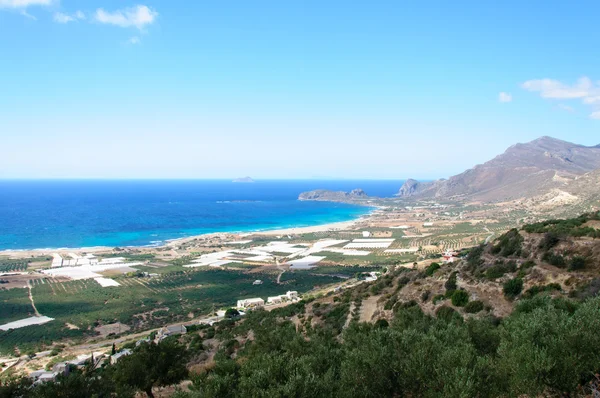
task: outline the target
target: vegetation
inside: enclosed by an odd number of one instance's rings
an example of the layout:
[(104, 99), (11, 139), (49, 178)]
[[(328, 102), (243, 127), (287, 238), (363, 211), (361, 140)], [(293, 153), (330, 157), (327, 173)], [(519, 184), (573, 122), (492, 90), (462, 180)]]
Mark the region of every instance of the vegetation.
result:
[[(240, 271), (213, 269), (195, 269), (168, 273), (156, 278), (132, 278), (120, 277), (115, 279), (124, 286), (117, 289), (103, 288), (93, 280), (80, 280), (58, 283), (37, 284), (31, 289), (39, 313), (56, 319), (43, 325), (34, 325), (7, 331), (0, 331), (0, 353), (13, 353), (16, 346), (22, 351), (33, 349), (41, 350), (55, 342), (67, 338), (75, 340), (96, 335), (95, 327), (116, 322), (126, 324), (134, 329), (145, 329), (188, 319), (188, 313), (207, 314), (215, 307), (230, 307), (240, 298), (270, 296), (283, 293), (287, 290), (295, 290), (302, 293), (316, 286), (329, 284), (339, 280), (330, 276), (312, 274), (304, 272), (286, 272), (281, 279), (282, 285), (276, 284), (276, 275), (272, 273), (245, 273)], [(34, 315), (27, 294), (27, 290), (22, 289), (0, 290), (0, 324)], [(264, 280), (262, 285), (252, 285), (255, 279)], [(79, 329), (70, 329), (65, 323), (76, 325)], [(157, 312), (151, 310), (166, 309)]]
[(431, 276), (441, 267), (439, 263), (433, 262), (426, 268), (425, 272), (426, 276)]
[(456, 290), (452, 295), (451, 300), (453, 305), (459, 307), (463, 307), (468, 304), (469, 299), (469, 295), (466, 291), (462, 290)]
[(600, 230), (583, 225), (586, 223), (593, 220), (600, 220), (600, 212), (595, 212), (582, 215), (576, 218), (564, 220), (550, 220), (538, 223), (527, 225), (522, 228), (529, 233), (542, 233), (546, 234), (543, 243), (551, 248), (553, 245), (557, 244), (559, 237), (568, 236), (576, 237), (587, 236), (594, 238), (600, 237)]
[(513, 278), (504, 283), (503, 288), (503, 292), (506, 297), (511, 300), (517, 297), (521, 292), (523, 288), (523, 280), (520, 278)]
[(484, 305), (482, 301), (478, 300), (473, 300), (475, 301), (470, 301), (466, 304), (464, 308), (466, 313), (472, 313), (470, 314), (478, 313), (484, 309)]
[(524, 240), (517, 229), (512, 229), (498, 238), (497, 244), (493, 246), (491, 250), (492, 254), (497, 254), (503, 257), (513, 256), (521, 256), (522, 246)]

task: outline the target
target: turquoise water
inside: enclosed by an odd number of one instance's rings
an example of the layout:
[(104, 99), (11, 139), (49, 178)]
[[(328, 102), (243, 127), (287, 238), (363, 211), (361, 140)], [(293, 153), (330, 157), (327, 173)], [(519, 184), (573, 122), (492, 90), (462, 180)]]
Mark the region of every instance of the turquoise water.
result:
[(247, 184), (216, 180), (124, 181), (76, 181), (0, 181), (0, 250), (18, 249), (107, 246), (134, 246), (159, 245), (167, 240), (214, 232), (237, 232), (308, 226), (351, 220), (370, 212), (370, 208), (337, 203), (297, 201), (300, 192), (316, 189), (349, 190), (362, 187), (370, 196), (392, 196), (402, 186), (402, 181), (263, 181)]

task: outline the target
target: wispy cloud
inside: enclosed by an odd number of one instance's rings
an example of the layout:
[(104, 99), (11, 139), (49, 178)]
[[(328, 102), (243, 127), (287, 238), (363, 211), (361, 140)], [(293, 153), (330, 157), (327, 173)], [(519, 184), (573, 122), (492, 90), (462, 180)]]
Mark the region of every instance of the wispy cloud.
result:
[(582, 77), (573, 84), (567, 84), (557, 80), (551, 79), (544, 79), (530, 80), (523, 83), (522, 87), (526, 90), (539, 93), (542, 98), (547, 99), (580, 100), (585, 105), (592, 107), (592, 112), (589, 116), (593, 119), (600, 119), (600, 82), (594, 82), (588, 77)]
[(71, 15), (59, 12), (56, 12), (53, 17), (54, 21), (58, 23), (62, 23), (63, 24), (79, 20), (83, 20), (86, 18), (84, 13), (82, 11), (78, 11)]
[(0, 0), (0, 8), (26, 8), (30, 6), (48, 6), (54, 3), (54, 0)]
[(500, 92), (498, 96), (498, 98), (499, 102), (504, 103), (508, 103), (512, 101), (512, 99), (513, 99), (511, 94), (504, 92)]
[(137, 36), (132, 36), (134, 37), (129, 38), (128, 43), (134, 45), (139, 44), (141, 41), (139, 37)]
[(24, 9), (20, 11), (20, 14), (32, 20), (37, 21), (37, 17), (28, 13), (25, 9)]
[(138, 5), (133, 7), (115, 11), (113, 12), (108, 12), (101, 8), (97, 9), (95, 15), (95, 20), (100, 23), (115, 25), (121, 27), (135, 27), (141, 30), (144, 26), (152, 24), (158, 16), (157, 12), (144, 5)]
[(576, 110), (572, 107), (568, 105), (564, 104), (560, 103), (562, 104), (558, 104), (557, 107), (558, 108), (565, 111), (572, 113), (576, 112), (574, 111)]

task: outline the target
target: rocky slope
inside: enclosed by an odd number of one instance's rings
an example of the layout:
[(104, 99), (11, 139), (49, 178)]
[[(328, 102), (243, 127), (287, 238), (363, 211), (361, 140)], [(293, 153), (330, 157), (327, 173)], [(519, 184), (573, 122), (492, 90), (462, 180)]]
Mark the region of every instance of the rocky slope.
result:
[[(543, 137), (528, 143), (513, 145), (502, 154), (487, 162), (448, 179), (422, 183), (411, 179), (402, 186), (398, 195), (404, 197), (431, 198), (465, 198), (484, 201), (501, 201), (533, 197), (546, 194), (555, 189), (563, 189), (576, 196), (582, 190), (586, 190), (585, 184), (577, 181), (581, 177), (600, 168), (600, 146), (588, 147), (571, 143), (548, 137)], [(598, 174), (591, 173), (587, 178), (596, 181)]]

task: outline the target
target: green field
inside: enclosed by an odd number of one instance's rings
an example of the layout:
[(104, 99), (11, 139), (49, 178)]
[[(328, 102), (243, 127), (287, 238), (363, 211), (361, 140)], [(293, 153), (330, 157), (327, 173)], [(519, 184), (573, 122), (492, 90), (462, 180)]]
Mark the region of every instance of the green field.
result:
[[(22, 352), (31, 349), (38, 349), (66, 338), (76, 341), (96, 334), (94, 327), (99, 325), (120, 322), (131, 326), (133, 330), (142, 330), (162, 326), (167, 323), (189, 320), (188, 314), (196, 316), (208, 314), (215, 309), (233, 306), (239, 298), (264, 297), (283, 294), (288, 290), (305, 292), (315, 287), (337, 282), (340, 278), (324, 275), (314, 275), (298, 272), (285, 272), (280, 285), (276, 283), (277, 274), (205, 268), (166, 273), (157, 278), (145, 278), (121, 276), (114, 279), (123, 286), (103, 288), (93, 280), (82, 280), (59, 283), (36, 283), (32, 290), (36, 308), (42, 314), (56, 319), (48, 323), (4, 332), (0, 330), (0, 353), (11, 353), (17, 345)], [(0, 324), (30, 316), (32, 311), (25, 289), (14, 289), (0, 292)], [(169, 308), (168, 312), (162, 312), (160, 319), (155, 319), (150, 312), (156, 308)], [(258, 278), (264, 283), (260, 285), (251, 284)], [(70, 329), (67, 324), (76, 325), (80, 329)]]
[(17, 288), (8, 290), (0, 289), (0, 324), (3, 324), (28, 317), (34, 315), (34, 311), (32, 306), (28, 297), (28, 290), (26, 289)]

